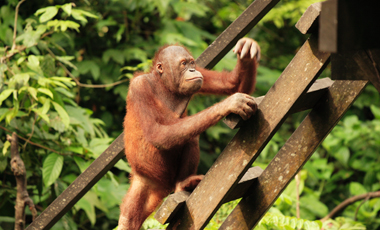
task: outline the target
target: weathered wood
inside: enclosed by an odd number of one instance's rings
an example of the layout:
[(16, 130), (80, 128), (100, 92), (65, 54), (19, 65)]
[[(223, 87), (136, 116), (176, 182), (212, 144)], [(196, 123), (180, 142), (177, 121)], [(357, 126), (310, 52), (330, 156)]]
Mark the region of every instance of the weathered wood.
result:
[[(334, 82), (329, 78), (323, 78), (325, 79), (320, 79), (316, 80), (314, 84), (313, 84), (305, 95), (301, 96), (290, 110), (290, 114), (306, 110), (313, 108), (316, 103), (319, 99), (328, 89), (332, 84)], [(226, 117), (223, 121), (229, 128), (234, 129), (239, 128), (243, 125), (245, 121), (238, 115), (234, 114), (231, 114)], [(257, 105), (261, 103), (265, 96), (260, 96), (262, 97), (255, 98)]]
[[(237, 183), (271, 138), (290, 110), (299, 97), (308, 90), (328, 62), (329, 57), (328, 53), (319, 52), (317, 48), (317, 39), (312, 35), (300, 49), (298, 53), (287, 67), (259, 105), (258, 110), (254, 117), (248, 121), (248, 124), (241, 128), (233, 139), (227, 146), (210, 169), (204, 178), (189, 197), (183, 210), (183, 215), (170, 224), (168, 228), (185, 229), (200, 229), (204, 228), (213, 215), (220, 206), (225, 198), (233, 189)], [(299, 71), (302, 66), (303, 71)]]
[[(190, 193), (185, 191), (181, 191), (183, 192), (178, 192), (170, 195), (160, 207), (157, 211), (154, 217), (162, 224), (169, 223), (176, 214), (185, 203), (187, 199), (190, 195)], [(263, 171), (260, 167), (251, 167), (245, 174), (236, 187), (223, 202), (224, 203), (243, 197), (243, 196), (256, 179), (260, 176)]]
[(280, 0), (255, 0), (227, 29), (223, 31), (219, 37), (198, 57), (196, 61), (197, 65), (206, 68), (210, 69), (216, 65), (236, 43), (239, 39), (249, 32), (266, 14), (269, 10), (275, 6)]
[(321, 10), (321, 2), (319, 2), (313, 4), (309, 6), (305, 12), (298, 21), (295, 26), (302, 34), (306, 34), (317, 33), (319, 28), (318, 26), (319, 22), (319, 20), (318, 20)]
[(157, 211), (154, 216), (155, 219), (162, 224), (165, 224), (170, 222), (175, 215), (179, 212), (180, 208), (182, 208), (184, 204), (190, 195), (190, 192), (185, 191), (181, 191), (170, 195), (167, 198)]
[(343, 81), (339, 80), (334, 82), (334, 84), (329, 88), (329, 92), (322, 97), (321, 100), (311, 112), (304, 120), (267, 167), (259, 178), (258, 183), (247, 192), (251, 195), (244, 197), (233, 211), (224, 222), (220, 229), (237, 229), (242, 230), (247, 229), (252, 229), (260, 220), (266, 212), (280, 195), (294, 176), (307, 161), (315, 150), (337, 123), (351, 105), (360, 94), (366, 85), (368, 81)]
[(369, 49), (367, 50), (361, 50), (350, 53), (340, 54), (333, 54), (331, 58), (332, 66), (332, 78), (339, 80), (369, 80), (376, 88), (380, 92), (380, 49)]
[(319, 49), (326, 52), (336, 53), (338, 50), (338, 0), (330, 0), (322, 3), (322, 8), (320, 16), (319, 25)]
[(322, 3), (322, 10), (320, 18), (320, 48), (322, 51), (337, 52), (343, 53), (363, 49), (369, 49), (380, 48), (379, 39), (380, 41), (380, 15), (378, 11), (380, 8), (380, 1), (376, 0), (368, 0), (364, 1), (352, 0), (329, 0)]
[(123, 134), (121, 134), (86, 170), (61, 194), (25, 229), (36, 230), (49, 229), (89, 190), (97, 182), (124, 156)]

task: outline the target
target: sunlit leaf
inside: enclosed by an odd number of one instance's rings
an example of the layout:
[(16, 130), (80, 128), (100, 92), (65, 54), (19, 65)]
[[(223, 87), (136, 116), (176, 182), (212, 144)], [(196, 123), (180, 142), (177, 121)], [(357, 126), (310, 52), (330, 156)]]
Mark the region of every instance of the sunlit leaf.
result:
[(70, 17), (72, 10), (72, 3), (68, 3), (63, 5), (61, 7)]
[(6, 141), (3, 146), (2, 152), (4, 157), (7, 153), (8, 151), (8, 149), (11, 145), (12, 144), (8, 141)]
[(42, 14), (39, 19), (41, 23), (43, 23), (53, 18), (58, 12), (58, 8), (54, 6), (50, 6), (50, 7), (43, 8), (38, 10), (35, 14), (36, 15)]
[(37, 94), (37, 90), (36, 89), (32, 87), (28, 87), (27, 89), (29, 93), (33, 98), (34, 99), (37, 101), (38, 101)]
[(38, 88), (37, 91), (42, 93), (48, 96), (52, 99), (54, 99), (53, 93), (48, 89), (46, 88)]
[(2, 93), (1, 91), (0, 98), (0, 107), (2, 103), (2, 102), (10, 96), (15, 90), (13, 89), (8, 89), (4, 90)]
[(50, 124), (50, 120), (49, 117), (46, 115), (47, 114), (42, 112), (43, 109), (32, 109), (33, 113), (34, 112), (42, 119), (48, 124)]

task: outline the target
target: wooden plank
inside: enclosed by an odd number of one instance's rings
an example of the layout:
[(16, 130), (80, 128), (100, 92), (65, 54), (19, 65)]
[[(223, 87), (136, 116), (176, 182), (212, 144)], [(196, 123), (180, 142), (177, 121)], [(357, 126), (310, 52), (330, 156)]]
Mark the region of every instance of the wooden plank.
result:
[(322, 10), (320, 18), (320, 49), (324, 51), (347, 53), (362, 49), (369, 49), (380, 48), (379, 39), (380, 41), (380, 33), (378, 32), (380, 28), (380, 15), (378, 11), (380, 7), (380, 1), (376, 0), (356, 1), (358, 0), (330, 0), (322, 3)]
[(322, 51), (334, 53), (338, 52), (338, 0), (329, 0), (322, 3), (322, 8), (320, 16), (319, 29), (319, 49)]
[(227, 29), (223, 31), (217, 39), (197, 58), (196, 62), (199, 66), (210, 69), (214, 67), (227, 53), (230, 49), (231, 50), (238, 40), (245, 35), (265, 16), (267, 12), (275, 6), (280, 0), (255, 0)]
[(182, 215), (168, 226), (169, 228), (184, 229), (203, 229), (224, 200), (233, 189), (237, 183), (268, 142), (280, 125), (294, 104), (300, 96), (308, 90), (328, 62), (329, 54), (318, 51), (317, 46), (318, 40), (312, 35), (299, 50), (297, 54), (269, 91), (266, 96), (260, 104), (257, 112), (253, 118), (249, 120), (248, 124), (241, 128), (233, 139), (227, 146), (210, 169), (204, 178), (196, 188), (187, 201)]
[[(290, 110), (290, 114), (306, 110), (313, 108), (316, 103), (319, 99), (328, 89), (332, 84), (334, 82), (329, 78), (325, 78), (323, 79), (319, 79), (313, 84), (305, 95), (301, 96)], [(234, 129), (239, 128), (243, 125), (245, 121), (238, 115), (235, 114), (231, 114), (226, 117), (223, 121), (229, 128)], [(262, 97), (255, 98), (257, 105), (261, 103), (265, 96), (260, 96)]]
[(61, 194), (25, 229), (30, 230), (35, 230), (50, 229), (67, 211), (71, 209), (78, 200), (83, 197), (92, 186), (101, 179), (103, 175), (107, 173), (124, 155), (124, 147), (123, 134), (121, 134), (86, 170)]
[(347, 54), (333, 54), (331, 58), (332, 64), (332, 79), (343, 80), (345, 79), (350, 80), (369, 80), (375, 86), (380, 94), (380, 49), (368, 49), (366, 50), (360, 50)]
[(318, 21), (321, 10), (321, 2), (319, 2), (313, 4), (309, 6), (305, 12), (298, 21), (295, 26), (302, 34), (305, 34), (318, 33), (319, 25)]
[[(185, 191), (181, 191), (183, 192), (178, 192), (171, 195), (167, 198), (157, 211), (154, 217), (162, 224), (169, 223), (173, 218), (180, 210), (183, 206), (190, 195), (190, 193)], [(264, 171), (260, 167), (256, 166), (258, 167), (253, 167), (248, 170), (233, 191), (223, 202), (224, 203), (243, 197), (243, 196), (249, 188), (260, 175)]]
[(347, 81), (337, 80), (329, 89), (329, 93), (324, 95), (318, 104), (304, 120), (264, 171), (255, 185), (249, 192), (251, 195), (244, 197), (233, 211), (224, 222), (220, 229), (237, 229), (241, 230), (246, 229), (252, 229), (260, 220), (286, 187), (291, 180), (310, 157), (318, 146), (329, 133), (366, 86), (369, 81)]

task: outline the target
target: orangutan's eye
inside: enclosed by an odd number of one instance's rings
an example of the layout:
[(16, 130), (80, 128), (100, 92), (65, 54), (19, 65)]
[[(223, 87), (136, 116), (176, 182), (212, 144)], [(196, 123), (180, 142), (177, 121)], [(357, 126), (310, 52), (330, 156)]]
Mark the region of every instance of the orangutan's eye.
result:
[(196, 62), (193, 61), (191, 61), (190, 64), (192, 65)]
[(186, 64), (186, 62), (184, 61), (180, 63), (185, 66)]

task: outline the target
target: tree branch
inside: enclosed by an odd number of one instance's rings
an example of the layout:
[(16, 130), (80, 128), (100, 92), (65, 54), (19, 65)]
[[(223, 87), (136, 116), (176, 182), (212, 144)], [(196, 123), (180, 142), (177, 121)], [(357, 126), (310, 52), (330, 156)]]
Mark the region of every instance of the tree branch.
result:
[[(23, 140), (27, 142), (32, 145), (45, 149), (58, 154), (61, 155), (66, 155), (62, 153), (48, 147), (41, 145), (37, 143), (35, 143), (23, 137), (16, 134), (16, 135), (18, 138)], [(9, 130), (4, 127), (0, 126), (0, 129), (2, 129), (7, 132), (10, 133), (11, 133), (13, 132)]]
[(377, 197), (380, 197), (380, 191), (375, 191), (377, 192), (371, 192), (364, 194), (359, 195), (351, 197), (345, 200), (337, 206), (325, 217), (320, 220), (323, 222), (333, 217), (340, 211), (344, 209), (349, 205), (357, 201), (364, 199), (369, 199)]
[[(127, 81), (129, 81), (129, 79), (126, 79), (112, 83), (108, 84), (100, 84), (98, 85), (86, 84), (79, 82), (79, 80), (73, 75), (72, 74), (67, 68), (67, 67), (60, 62), (58, 64), (62, 67), (67, 74), (76, 82), (77, 86), (81, 87), (90, 88), (103, 88), (110, 87), (118, 85)], [(46, 48), (47, 50), (53, 58), (57, 60), (57, 59), (54, 53), (48, 48)]]
[(15, 176), (16, 180), (17, 187), (17, 191), (15, 209), (15, 230), (23, 230), (25, 227), (25, 207), (27, 204), (32, 212), (33, 220), (36, 218), (37, 214), (34, 203), (30, 197), (27, 190), (26, 171), (24, 163), (19, 154), (18, 147), (18, 140), (17, 135), (14, 131), (11, 136), (7, 135), (7, 139), (11, 144), (11, 162), (10, 160), (11, 169)]
[(27, 0), (21, 0), (17, 5), (15, 11), (14, 29), (13, 37), (13, 41), (11, 50), (17, 49), (16, 48), (16, 40), (17, 30), (17, 26), (18, 14), (20, 5), (25, 1)]

